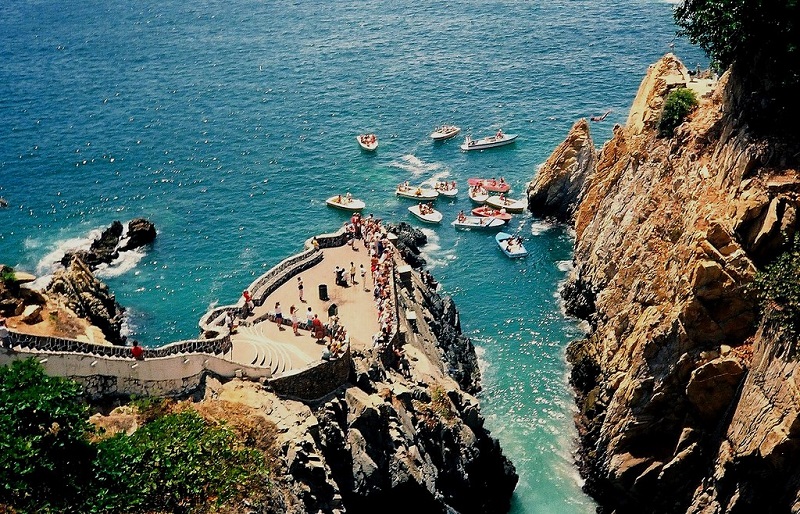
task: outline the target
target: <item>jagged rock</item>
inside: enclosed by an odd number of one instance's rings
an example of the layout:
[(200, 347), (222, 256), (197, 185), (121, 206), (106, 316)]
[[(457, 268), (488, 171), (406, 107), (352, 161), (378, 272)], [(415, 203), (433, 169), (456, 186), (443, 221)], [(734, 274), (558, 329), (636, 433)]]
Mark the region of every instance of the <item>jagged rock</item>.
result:
[(588, 490), (607, 512), (743, 512), (758, 510), (788, 513), (800, 497), (800, 474), (787, 463), (800, 457), (800, 398), (795, 387), (797, 342), (763, 343), (752, 355), (749, 349), (760, 320), (756, 298), (748, 284), (760, 267), (773, 259), (797, 230), (800, 175), (797, 171), (798, 142), (757, 139), (728, 103), (737, 84), (734, 76), (726, 72), (713, 95), (701, 98), (699, 106), (669, 139), (656, 137), (656, 126), (665, 97), (672, 88), (692, 85), (681, 62), (669, 54), (649, 68), (634, 101), (625, 127), (615, 127), (611, 140), (604, 145), (575, 214), (575, 265), (564, 291), (568, 311), (590, 321), (591, 334), (568, 349), (579, 414), (576, 419), (580, 437), (580, 468)]
[(23, 311), (21, 315), (21, 322), (28, 324), (35, 324), (42, 321), (42, 305), (28, 305)]
[(421, 231), (404, 222), (396, 224), (386, 224), (386, 229), (397, 236), (396, 247), (405, 261), (414, 268), (418, 269), (424, 266), (426, 262), (424, 258), (420, 256), (420, 251), (419, 247), (427, 243), (427, 236)]
[(119, 246), (119, 251), (129, 251), (151, 243), (155, 240), (157, 233), (153, 223), (143, 218), (138, 218), (129, 222), (126, 237), (128, 238)]
[(737, 358), (717, 358), (699, 367), (693, 371), (686, 389), (686, 394), (689, 401), (697, 411), (698, 415), (706, 422), (718, 422), (726, 409), (730, 408), (740, 382), (745, 372), (743, 365)]
[(570, 221), (583, 196), (586, 180), (595, 169), (597, 158), (587, 121), (582, 119), (574, 124), (565, 140), (539, 169), (533, 181), (529, 184), (527, 192), (529, 210), (535, 215), (544, 217), (551, 216), (563, 221)]
[[(126, 233), (121, 222), (115, 221), (91, 244), (89, 250), (79, 250), (72, 252), (67, 252), (60, 261), (65, 267), (71, 264), (73, 257), (77, 257), (92, 270), (96, 269), (100, 264), (106, 264), (110, 263), (119, 257), (119, 252), (132, 250), (150, 243), (155, 239), (156, 233), (154, 225), (146, 219), (138, 218), (129, 222)], [(126, 235), (125, 239), (121, 239), (124, 233)]]
[(55, 271), (51, 282), (46, 289), (47, 293), (58, 295), (64, 298), (66, 305), (78, 316), (86, 319), (101, 330), (108, 341), (114, 344), (124, 344), (124, 339), (121, 334), (124, 308), (116, 302), (114, 295), (109, 292), (107, 285), (96, 279), (90, 269), (77, 257), (73, 257), (69, 267), (64, 270)]

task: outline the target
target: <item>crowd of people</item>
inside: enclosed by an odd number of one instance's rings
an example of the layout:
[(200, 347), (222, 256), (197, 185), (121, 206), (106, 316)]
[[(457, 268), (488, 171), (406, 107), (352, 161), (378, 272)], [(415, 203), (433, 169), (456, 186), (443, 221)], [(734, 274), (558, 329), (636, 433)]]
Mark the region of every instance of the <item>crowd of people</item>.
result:
[(424, 204), (426, 203), (419, 203), (418, 205), (419, 213), (423, 215), (431, 214), (434, 212), (434, 208), (432, 204), (430, 203)]

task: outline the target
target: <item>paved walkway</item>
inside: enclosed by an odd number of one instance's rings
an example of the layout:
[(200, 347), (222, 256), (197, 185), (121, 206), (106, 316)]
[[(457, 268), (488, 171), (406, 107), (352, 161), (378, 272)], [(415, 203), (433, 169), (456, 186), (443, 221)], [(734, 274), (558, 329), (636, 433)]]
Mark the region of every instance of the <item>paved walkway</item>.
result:
[[(323, 261), (298, 275), (303, 278), (305, 303), (299, 300), (296, 277), (292, 278), (265, 299), (263, 305), (255, 308), (255, 315), (247, 319), (252, 320), (265, 314), (274, 312), (276, 302), (280, 302), (284, 318), (290, 319), (289, 311), (291, 305), (296, 305), (301, 323), (305, 322), (308, 306), (325, 324), (328, 319), (328, 308), (333, 304), (337, 305), (339, 322), (348, 332), (352, 349), (361, 349), (372, 345), (371, 336), (378, 331), (377, 312), (373, 299), (369, 257), (362, 241), (356, 241), (357, 252), (349, 246), (323, 249)], [(317, 343), (308, 331), (301, 328), (298, 336), (294, 336), (290, 326), (284, 326), (282, 331), (274, 322), (266, 321), (249, 326), (241, 326), (232, 337), (233, 348), (230, 356), (233, 361), (257, 366), (270, 367), (274, 374), (304, 368), (310, 363), (319, 361), (325, 346)], [(337, 265), (345, 268), (348, 281), (351, 261), (358, 271), (359, 263), (365, 266), (368, 291), (364, 291), (359, 272), (355, 273), (357, 284), (347, 287), (334, 285), (334, 269)], [(319, 298), (319, 284), (326, 284), (329, 300), (325, 302)]]

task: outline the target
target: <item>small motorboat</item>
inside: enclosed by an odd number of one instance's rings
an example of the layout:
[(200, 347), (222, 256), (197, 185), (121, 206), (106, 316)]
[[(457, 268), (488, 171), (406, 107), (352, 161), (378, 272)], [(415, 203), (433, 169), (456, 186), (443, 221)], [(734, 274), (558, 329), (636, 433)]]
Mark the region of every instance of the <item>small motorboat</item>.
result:
[(441, 222), (443, 218), (443, 215), (432, 207), (424, 204), (419, 204), (408, 208), (409, 212), (422, 221), (426, 223), (436, 224)]
[(354, 199), (349, 193), (345, 195), (340, 194), (329, 198), (326, 200), (326, 204), (331, 207), (349, 211), (362, 211), (365, 207), (365, 202), (359, 199)]
[(501, 194), (502, 195), (490, 196), (487, 200), (485, 204), (496, 209), (504, 209), (508, 212), (513, 213), (522, 213), (527, 206), (526, 201), (521, 199), (517, 200), (510, 199)]
[(443, 125), (438, 127), (431, 133), (430, 137), (435, 141), (441, 141), (449, 139), (454, 137), (462, 131), (459, 127), (452, 125)]
[(455, 219), (451, 224), (457, 229), (475, 229), (479, 230), (500, 228), (505, 225), (505, 221), (494, 217), (470, 216), (466, 216)]
[(477, 204), (484, 204), (489, 197), (489, 194), (482, 186), (479, 185), (475, 186), (471, 186), (469, 192), (469, 197), (471, 201)]
[(497, 243), (500, 248), (508, 257), (513, 258), (526, 257), (528, 253), (524, 246), (520, 237), (503, 232), (498, 232), (495, 237)]
[(378, 146), (378, 139), (376, 135), (371, 133), (356, 135), (356, 140), (363, 150), (368, 151), (375, 151)]
[(458, 190), (455, 182), (437, 182), (434, 189), (441, 195), (448, 197), (454, 197), (458, 194)]
[(460, 147), (463, 151), (480, 150), (494, 148), (507, 145), (513, 143), (517, 138), (519, 134), (506, 134), (499, 130), (495, 135), (486, 137), (480, 139), (474, 140), (469, 136), (466, 137), (464, 142)]
[(502, 176), (499, 180), (493, 179), (472, 178), (468, 179), (468, 184), (471, 186), (480, 185), (486, 190), (490, 192), (505, 193), (509, 192), (511, 188)]
[(492, 217), (497, 218), (504, 221), (509, 221), (513, 216), (503, 210), (497, 210), (485, 205), (483, 206), (472, 209), (472, 214), (476, 216), (488, 217)]
[(424, 188), (420, 186), (409, 186), (401, 183), (396, 190), (396, 195), (405, 198), (417, 200), (434, 200), (439, 196), (439, 192), (433, 189), (428, 188)]

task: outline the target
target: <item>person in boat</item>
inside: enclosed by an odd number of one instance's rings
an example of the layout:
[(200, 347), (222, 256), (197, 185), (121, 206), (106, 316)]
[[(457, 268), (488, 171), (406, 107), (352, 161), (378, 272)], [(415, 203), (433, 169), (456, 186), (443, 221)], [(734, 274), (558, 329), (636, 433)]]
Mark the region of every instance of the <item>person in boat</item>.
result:
[(455, 190), (457, 186), (456, 181), (452, 181), (451, 184), (451, 189), (454, 190)]
[(496, 138), (498, 139), (502, 139), (504, 136), (504, 135), (501, 129), (499, 129), (496, 134)]
[(506, 198), (504, 194), (502, 192), (499, 196), (499, 199), (501, 203), (505, 204), (506, 202)]
[(417, 187), (414, 194), (417, 196), (420, 196), (422, 193), (422, 191), (420, 187)]
[(504, 177), (501, 176), (499, 180), (499, 183), (502, 185), (506, 184)]
[(336, 197), (335, 203), (342, 204), (342, 195), (340, 194)]
[(352, 196), (350, 192), (347, 192), (346, 195), (346, 202), (347, 204), (351, 203), (352, 199)]
[(466, 217), (463, 210), (461, 210), (458, 215), (458, 221), (462, 222), (466, 220)]

